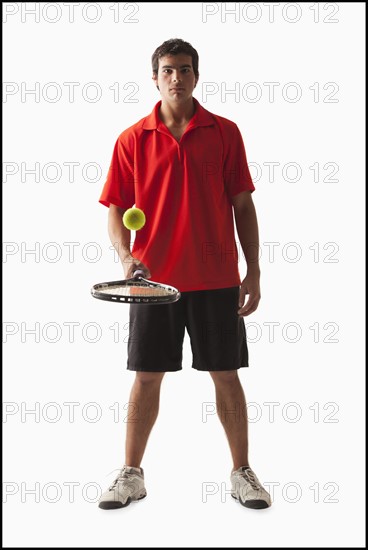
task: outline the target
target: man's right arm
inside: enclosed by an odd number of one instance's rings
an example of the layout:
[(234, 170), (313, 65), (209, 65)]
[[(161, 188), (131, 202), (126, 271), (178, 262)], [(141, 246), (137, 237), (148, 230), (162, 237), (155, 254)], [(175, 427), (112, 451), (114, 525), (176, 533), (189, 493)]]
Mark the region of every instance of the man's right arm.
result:
[(125, 210), (115, 205), (110, 204), (108, 216), (108, 231), (111, 242), (118, 254), (124, 270), (125, 278), (129, 278), (132, 277), (134, 271), (138, 268), (142, 269), (145, 273), (145, 277), (151, 277), (149, 269), (139, 260), (133, 257), (131, 253), (130, 246), (131, 232), (123, 225), (122, 218)]

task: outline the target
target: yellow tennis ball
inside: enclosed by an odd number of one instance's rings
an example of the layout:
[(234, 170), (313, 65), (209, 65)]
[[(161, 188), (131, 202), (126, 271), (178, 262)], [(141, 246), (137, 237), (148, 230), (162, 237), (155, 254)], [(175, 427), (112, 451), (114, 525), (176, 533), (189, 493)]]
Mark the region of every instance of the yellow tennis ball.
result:
[(123, 216), (122, 220), (124, 225), (127, 229), (136, 231), (142, 228), (145, 224), (146, 220), (144, 212), (138, 208), (131, 208), (126, 210)]

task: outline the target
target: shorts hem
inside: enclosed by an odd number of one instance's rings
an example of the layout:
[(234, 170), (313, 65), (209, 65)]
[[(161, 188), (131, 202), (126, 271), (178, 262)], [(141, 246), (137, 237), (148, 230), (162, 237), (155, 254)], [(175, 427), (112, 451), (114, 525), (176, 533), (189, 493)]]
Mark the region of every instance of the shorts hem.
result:
[(151, 369), (144, 368), (140, 368), (129, 366), (127, 366), (127, 370), (131, 371), (140, 372), (147, 372), (151, 373), (158, 372), (176, 372), (182, 370), (182, 367), (177, 368), (173, 369), (155, 369), (149, 368)]
[(233, 368), (220, 369), (206, 368), (200, 368), (193, 365), (192, 364), (192, 368), (199, 371), (208, 372), (215, 372), (219, 371), (221, 372), (234, 370), (238, 370), (242, 368), (249, 368), (249, 367), (248, 363), (247, 365), (241, 365), (237, 367)]

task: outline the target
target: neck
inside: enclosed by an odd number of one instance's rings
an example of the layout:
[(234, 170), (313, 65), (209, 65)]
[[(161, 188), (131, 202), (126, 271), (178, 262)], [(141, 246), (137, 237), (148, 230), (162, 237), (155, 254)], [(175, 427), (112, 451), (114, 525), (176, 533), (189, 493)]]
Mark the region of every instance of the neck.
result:
[(162, 121), (166, 124), (168, 123), (183, 124), (187, 122), (191, 119), (194, 114), (195, 110), (195, 105), (192, 96), (184, 103), (178, 104), (174, 104), (167, 102), (163, 98), (159, 110), (159, 115)]

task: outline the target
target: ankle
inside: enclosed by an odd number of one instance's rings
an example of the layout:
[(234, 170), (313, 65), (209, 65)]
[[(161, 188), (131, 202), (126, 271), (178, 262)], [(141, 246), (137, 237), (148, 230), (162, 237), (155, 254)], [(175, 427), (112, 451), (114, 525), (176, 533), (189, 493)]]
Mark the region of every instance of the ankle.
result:
[(237, 465), (238, 464), (234, 464), (233, 470), (232, 468), (232, 472), (233, 472), (240, 469), (241, 468), (248, 468), (246, 469), (250, 468), (249, 463), (247, 462)]

